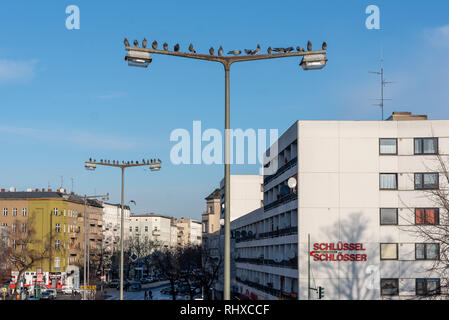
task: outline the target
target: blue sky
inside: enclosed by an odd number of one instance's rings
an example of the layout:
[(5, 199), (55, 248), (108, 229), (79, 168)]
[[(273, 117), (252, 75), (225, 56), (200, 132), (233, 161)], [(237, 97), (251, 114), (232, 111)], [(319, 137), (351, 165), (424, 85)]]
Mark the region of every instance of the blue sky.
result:
[[(218, 184), (223, 175), (223, 167), (219, 165), (172, 165), (169, 160), (170, 149), (175, 144), (169, 141), (170, 132), (178, 127), (192, 131), (192, 121), (201, 119), (203, 128), (224, 128), (224, 75), (221, 65), (166, 56), (154, 56), (149, 69), (128, 68), (124, 60), (123, 38), (167, 42), (171, 47), (178, 41), (184, 51), (192, 41), (198, 51), (206, 53), (211, 45), (217, 48), (221, 45), (227, 50), (255, 47), (259, 42), (264, 52), (267, 47), (306, 45), (308, 39), (319, 49), (322, 41), (327, 41), (329, 63), (323, 71), (303, 72), (297, 58), (235, 64), (231, 71), (231, 127), (236, 128), (276, 128), (281, 134), (297, 119), (327, 119), (378, 120), (381, 112), (371, 99), (379, 97), (379, 78), (367, 72), (378, 70), (382, 47), (387, 81), (396, 81), (387, 88), (386, 114), (403, 110), (428, 114), (431, 119), (449, 118), (449, 76), (449, 2), (444, 0), (423, 2), (342, 0), (312, 1), (119, 1), (78, 1), (16, 1), (0, 3), (0, 28), (2, 35), (0, 46), (0, 142), (2, 146), (0, 187), (35, 188), (59, 187), (62, 175), (65, 187), (71, 190), (71, 177), (77, 194), (110, 192), (113, 202), (120, 200), (120, 173), (118, 169), (102, 167), (93, 172), (84, 171), (83, 162), (90, 157), (126, 160), (157, 158), (163, 159), (163, 169), (156, 173), (140, 168), (128, 169), (126, 179), (126, 199), (136, 201), (135, 213), (154, 212), (181, 217), (189, 216), (199, 219), (205, 206), (204, 199)], [(80, 7), (81, 29), (67, 31), (65, 7), (72, 3)], [(365, 9), (370, 4), (379, 5), (382, 30), (367, 30)], [(258, 173), (258, 165), (232, 167), (233, 174)]]

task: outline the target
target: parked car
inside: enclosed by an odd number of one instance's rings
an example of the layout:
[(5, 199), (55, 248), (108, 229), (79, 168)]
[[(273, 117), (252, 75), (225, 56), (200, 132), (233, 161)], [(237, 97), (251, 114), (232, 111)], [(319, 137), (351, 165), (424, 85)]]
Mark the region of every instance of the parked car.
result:
[(133, 291), (140, 291), (142, 288), (141, 283), (137, 281), (134, 281), (130, 283), (130, 290)]
[[(169, 286), (168, 288), (165, 288), (160, 291), (163, 294), (170, 295), (172, 294), (172, 290)], [(175, 289), (175, 293), (177, 294), (178, 292), (176, 288)]]
[(56, 299), (56, 294), (57, 294), (55, 289), (48, 289), (41, 293), (41, 299), (46, 299), (51, 300)]
[(108, 287), (113, 288), (117, 287), (120, 283), (120, 280), (118, 279), (114, 279), (110, 281), (108, 285)]
[(72, 292), (75, 294), (79, 294), (80, 292), (81, 291), (77, 288), (72, 287), (74, 286), (63, 286), (63, 288), (61, 290), (63, 294), (72, 294)]

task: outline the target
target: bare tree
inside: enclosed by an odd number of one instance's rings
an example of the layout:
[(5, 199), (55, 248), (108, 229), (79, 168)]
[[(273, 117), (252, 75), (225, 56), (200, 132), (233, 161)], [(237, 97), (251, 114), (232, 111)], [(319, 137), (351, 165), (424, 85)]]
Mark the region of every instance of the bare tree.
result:
[[(447, 162), (441, 155), (437, 155), (436, 160), (438, 167), (430, 171), (439, 173), (440, 180), (443, 176), (443, 180), (439, 182), (438, 188), (428, 190), (424, 190), (426, 198), (432, 201), (434, 208), (432, 210), (433, 214), (428, 218), (421, 209), (418, 211), (414, 208), (410, 208), (401, 198), (401, 202), (408, 208), (407, 214), (401, 216), (411, 226), (402, 228), (416, 237), (417, 241), (424, 243), (435, 243), (439, 244), (439, 259), (432, 261), (432, 265), (426, 271), (433, 274), (438, 274), (441, 276), (440, 281), (440, 287), (434, 292), (430, 292), (422, 298), (435, 298), (439, 299), (449, 297), (449, 202), (449, 167)], [(436, 211), (440, 215), (435, 215)], [(434, 210), (438, 207), (438, 211)]]
[(180, 279), (181, 271), (180, 258), (181, 251), (180, 247), (175, 249), (164, 249), (160, 251), (155, 251), (152, 255), (152, 259), (155, 265), (163, 276), (168, 279), (170, 283), (172, 298), (174, 300), (176, 300), (176, 282)]
[[(35, 231), (33, 227), (32, 218), (29, 218), (27, 222), (23, 222), (23, 227), (12, 230), (8, 230), (9, 245), (9, 249), (7, 253), (7, 259), (14, 270), (18, 272), (18, 275), (16, 279), (16, 286), (13, 293), (17, 292), (18, 286), (25, 271), (29, 270), (38, 263), (42, 261), (51, 259), (51, 252), (52, 250), (50, 241), (41, 241), (35, 237)], [(17, 220), (13, 223), (17, 226), (19, 225), (19, 220)]]

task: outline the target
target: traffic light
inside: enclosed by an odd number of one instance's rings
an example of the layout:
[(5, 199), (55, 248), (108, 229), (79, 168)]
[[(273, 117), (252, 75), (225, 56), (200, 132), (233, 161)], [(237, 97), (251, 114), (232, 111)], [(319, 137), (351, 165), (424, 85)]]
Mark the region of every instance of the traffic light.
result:
[(319, 299), (322, 299), (324, 296), (324, 289), (323, 287), (319, 287), (318, 289)]

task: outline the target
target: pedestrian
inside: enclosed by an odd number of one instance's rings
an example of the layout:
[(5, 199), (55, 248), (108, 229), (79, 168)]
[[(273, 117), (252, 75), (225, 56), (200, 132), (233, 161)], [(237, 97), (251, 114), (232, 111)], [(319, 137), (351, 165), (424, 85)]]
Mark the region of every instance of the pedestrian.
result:
[(149, 300), (152, 300), (152, 292), (150, 288), (148, 293), (149, 297)]
[(147, 291), (145, 288), (144, 295), (144, 300), (147, 300)]

